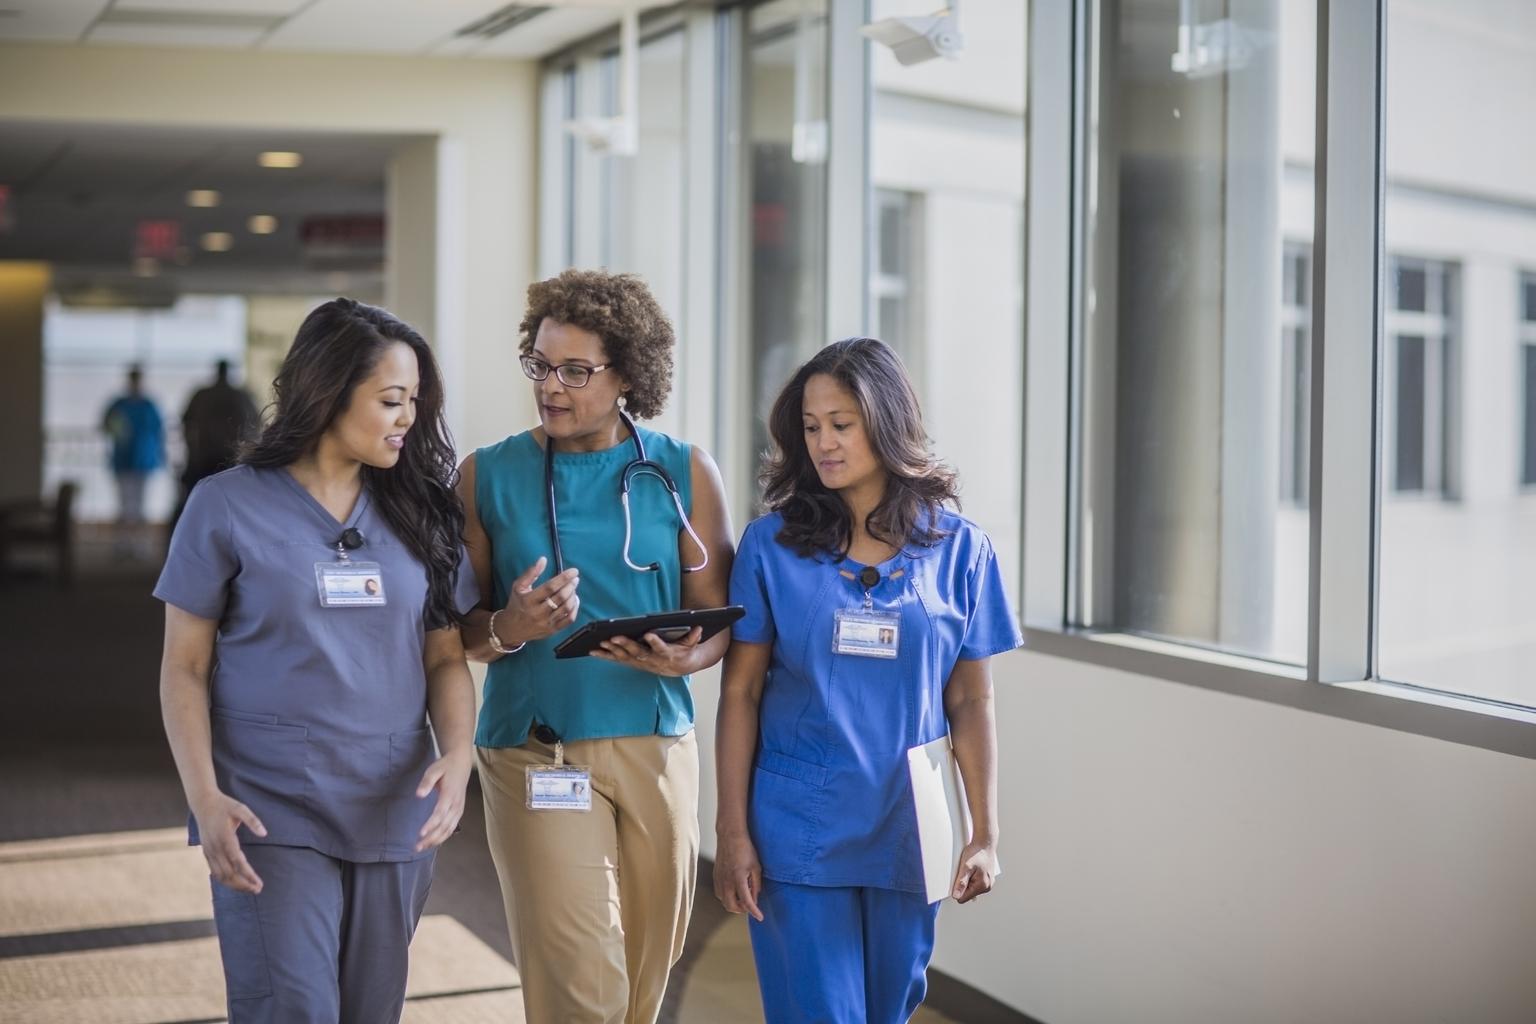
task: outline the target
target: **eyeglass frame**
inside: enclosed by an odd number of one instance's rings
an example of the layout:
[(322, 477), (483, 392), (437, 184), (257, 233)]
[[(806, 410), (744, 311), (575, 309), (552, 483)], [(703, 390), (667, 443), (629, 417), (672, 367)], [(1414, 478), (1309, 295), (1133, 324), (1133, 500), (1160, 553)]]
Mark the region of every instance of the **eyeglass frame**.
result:
[[(590, 383), (593, 375), (613, 367), (614, 364), (602, 364), (590, 367), (577, 363), (552, 364), (529, 353), (519, 355), (519, 362), (526, 377), (536, 382), (543, 382), (553, 371), (559, 383), (566, 387), (576, 389), (583, 388)], [(568, 380), (563, 371), (569, 369), (584, 371), (585, 378), (579, 383)], [(530, 363), (544, 367), (544, 372), (536, 376), (530, 369)]]

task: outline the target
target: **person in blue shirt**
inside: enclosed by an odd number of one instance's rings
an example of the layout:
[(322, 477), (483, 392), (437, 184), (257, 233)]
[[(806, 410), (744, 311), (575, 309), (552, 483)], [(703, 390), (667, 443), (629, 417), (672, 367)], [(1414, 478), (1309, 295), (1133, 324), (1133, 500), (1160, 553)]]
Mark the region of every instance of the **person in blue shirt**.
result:
[(674, 331), (649, 289), (633, 275), (571, 270), (531, 286), (521, 329), (521, 364), (539, 411), (539, 426), (478, 450), (462, 465), (460, 491), (466, 507), (466, 540), (482, 597), (465, 626), (466, 646), (472, 658), (489, 662), (476, 740), (489, 843), (501, 884), (528, 1020), (652, 1024), (658, 1017), (671, 968), (681, 955), (694, 894), (699, 838), (697, 816), (699, 768), (689, 676), (719, 662), (731, 638), (723, 631), (703, 643), (697, 630), (669, 644), (654, 634), (608, 642), (596, 658), (555, 659), (554, 646), (586, 621), (724, 604), (733, 549), (723, 487), (712, 459), (701, 449), (632, 422), (660, 414), (671, 387)]
[(907, 1021), (923, 999), (939, 904), (927, 901), (907, 750), (950, 735), (974, 828), (955, 868), (951, 895), (962, 904), (990, 891), (997, 868), (996, 743), (989, 659), (1023, 643), (990, 540), (978, 526), (945, 507), (956, 502), (956, 476), (931, 455), (914, 391), (896, 354), (879, 340), (858, 337), (829, 345), (797, 371), (773, 406), (769, 426), (774, 446), (764, 469), (768, 514), (750, 524), (742, 537), (731, 579), (731, 602), (746, 607), (725, 660), (717, 732), (718, 810), (714, 891), (729, 912), (747, 914), (765, 1014), (769, 1024), (823, 1022), (889, 1024)]
[(461, 543), (463, 512), (453, 490), (454, 458), (442, 416), (443, 388), (430, 348), (417, 332), (383, 310), (338, 298), (319, 306), (305, 319), (277, 377), (275, 417), (235, 466), (198, 482), (176, 527), (155, 594), (167, 607), (160, 690), (165, 728), (191, 811), (191, 836), (208, 862), (231, 1024), (385, 1024), (399, 1020), (405, 995), (408, 950), (431, 884), (435, 852), (459, 823), (472, 764), (473, 686), (456, 625), (478, 596)]
[[(134, 365), (127, 373), (127, 392), (111, 401), (103, 415), (102, 428), (110, 440), (109, 462), (118, 490), (120, 528), (135, 529), (143, 523), (145, 491), (149, 477), (166, 462), (164, 424), (156, 404), (142, 392), (142, 370)], [(118, 540), (119, 551), (132, 546), (138, 539), (120, 536)]]

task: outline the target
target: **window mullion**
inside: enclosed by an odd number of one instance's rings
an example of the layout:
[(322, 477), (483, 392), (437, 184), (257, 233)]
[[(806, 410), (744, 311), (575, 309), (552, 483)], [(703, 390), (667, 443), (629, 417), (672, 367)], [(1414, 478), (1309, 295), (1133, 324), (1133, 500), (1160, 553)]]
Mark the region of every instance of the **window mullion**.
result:
[(1382, 67), (1384, 10), (1380, 1), (1318, 0), (1318, 89), (1314, 288), (1312, 353), (1311, 508), (1309, 575), (1308, 678), (1325, 683), (1370, 679), (1374, 661), (1374, 599), (1378, 557), (1380, 473), (1379, 455), (1380, 385), (1378, 374), (1382, 297)]

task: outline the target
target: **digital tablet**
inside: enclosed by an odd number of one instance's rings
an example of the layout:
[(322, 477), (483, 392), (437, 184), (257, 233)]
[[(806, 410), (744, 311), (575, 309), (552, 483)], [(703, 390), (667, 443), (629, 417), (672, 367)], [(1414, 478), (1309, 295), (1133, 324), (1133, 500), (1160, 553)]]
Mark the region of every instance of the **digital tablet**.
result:
[(555, 647), (555, 657), (564, 659), (588, 656), (605, 640), (623, 635), (637, 641), (650, 631), (668, 643), (683, 639), (695, 626), (702, 630), (701, 643), (744, 616), (746, 610), (740, 605), (713, 608), (670, 611), (648, 615), (598, 620), (587, 623)]

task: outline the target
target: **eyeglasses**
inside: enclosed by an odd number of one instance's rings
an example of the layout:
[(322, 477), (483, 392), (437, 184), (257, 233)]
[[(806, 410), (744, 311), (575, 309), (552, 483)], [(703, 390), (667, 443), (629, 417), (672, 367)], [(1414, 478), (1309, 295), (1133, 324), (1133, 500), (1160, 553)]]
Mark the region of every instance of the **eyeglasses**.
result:
[(587, 385), (594, 374), (611, 368), (612, 364), (606, 364), (590, 367), (578, 364), (562, 364), (555, 367), (532, 355), (522, 355), (520, 361), (523, 371), (527, 377), (535, 381), (546, 380), (552, 369), (560, 383), (570, 388), (581, 388)]

